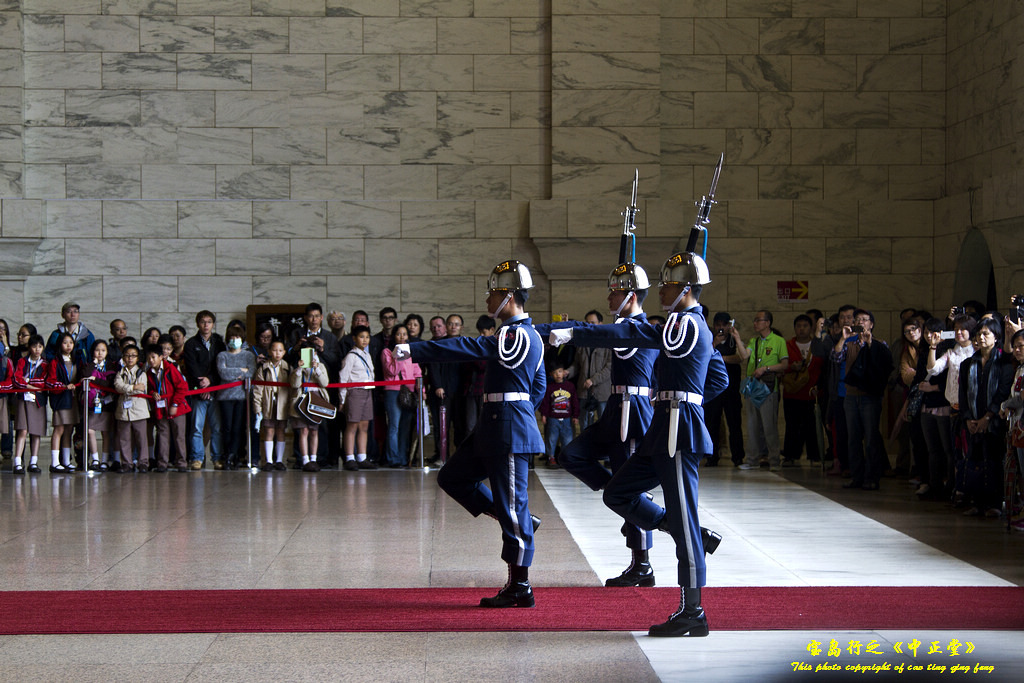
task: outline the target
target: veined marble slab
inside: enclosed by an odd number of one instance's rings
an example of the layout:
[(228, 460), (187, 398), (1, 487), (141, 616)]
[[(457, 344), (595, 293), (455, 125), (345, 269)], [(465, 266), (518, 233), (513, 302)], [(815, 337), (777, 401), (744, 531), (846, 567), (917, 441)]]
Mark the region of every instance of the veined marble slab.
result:
[(178, 236), (182, 238), (208, 237), (213, 238), (234, 238), (245, 239), (253, 237), (253, 203), (249, 201), (181, 201), (177, 203), (177, 224)]
[(102, 206), (102, 226), (104, 239), (142, 238), (178, 238), (177, 221), (177, 206), (175, 201), (103, 201)]
[(143, 239), (141, 247), (142, 272), (147, 275), (167, 275), (171, 276), (202, 275), (214, 275), (216, 262), (215, 240), (199, 238), (193, 239)]
[(327, 205), (327, 234), (329, 238), (382, 238), (397, 239), (401, 237), (401, 202), (395, 201), (329, 201)]
[(252, 205), (252, 237), (257, 238), (327, 238), (327, 206), (325, 202), (294, 201), (278, 201), (274, 202), (258, 201)]

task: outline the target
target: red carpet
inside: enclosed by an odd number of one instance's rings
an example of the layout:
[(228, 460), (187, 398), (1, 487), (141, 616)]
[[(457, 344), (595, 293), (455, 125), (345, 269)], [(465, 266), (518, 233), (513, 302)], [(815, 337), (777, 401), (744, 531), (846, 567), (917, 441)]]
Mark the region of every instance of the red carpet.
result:
[[(0, 591), (0, 634), (255, 632), (474, 631), (639, 631), (665, 619), (678, 604), (678, 588), (629, 589), (537, 587), (537, 608), (488, 610), (477, 606), (480, 597), (493, 595), (497, 589), (470, 588), (156, 591)], [(872, 629), (1024, 629), (1024, 587), (799, 587), (713, 588), (704, 589), (704, 604), (713, 630)]]

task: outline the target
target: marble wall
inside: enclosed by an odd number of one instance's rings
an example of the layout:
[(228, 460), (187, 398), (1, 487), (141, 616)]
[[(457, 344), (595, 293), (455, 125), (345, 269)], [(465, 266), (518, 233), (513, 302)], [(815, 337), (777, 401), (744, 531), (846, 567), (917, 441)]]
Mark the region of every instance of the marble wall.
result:
[[(876, 309), (884, 335), (903, 306), (948, 306), (945, 278), (971, 216), (961, 195), (987, 181), (998, 162), (1002, 188), (1014, 188), (1017, 77), (1017, 15), (988, 0), (277, 0), (0, 0), (0, 315), (14, 322), (55, 320), (62, 301), (77, 299), (87, 321), (126, 317), (132, 329), (190, 321), (200, 307), (236, 317), (250, 304), (323, 302), (327, 308), (480, 314), (486, 273), (496, 261), (513, 255), (533, 266), (538, 283), (530, 307), (537, 318), (604, 307), (604, 279), (614, 260), (634, 167), (640, 171), (640, 261), (653, 273), (686, 234), (719, 153), (727, 160), (712, 216), (708, 254), (714, 281), (705, 302), (744, 321), (760, 308), (772, 308), (784, 331), (793, 312), (853, 302)], [(776, 282), (797, 279), (810, 283), (807, 303), (777, 304)]]

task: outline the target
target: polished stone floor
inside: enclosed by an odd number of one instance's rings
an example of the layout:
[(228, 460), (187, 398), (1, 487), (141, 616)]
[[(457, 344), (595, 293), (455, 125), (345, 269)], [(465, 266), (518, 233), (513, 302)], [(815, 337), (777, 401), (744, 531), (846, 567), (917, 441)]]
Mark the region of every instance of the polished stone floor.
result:
[[(12, 476), (7, 469), (0, 477), (0, 584), (3, 590), (480, 586), (485, 596), (506, 579), (495, 522), (472, 518), (436, 488), (436, 471), (392, 470), (307, 474), (230, 472)], [(943, 632), (728, 632), (715, 630), (711, 613), (712, 635), (702, 639), (650, 639), (640, 633), (187, 634), (154, 635), (0, 636), (0, 681), (70, 680), (197, 681), (385, 680), (390, 681), (622, 681), (847, 679), (831, 672), (793, 672), (792, 661), (824, 662), (805, 651), (810, 641), (876, 640), (891, 652), (894, 641), (969, 641), (977, 645), (969, 663), (995, 666), (985, 680), (1019, 680), (1024, 673), (1021, 632), (961, 631), (953, 623)], [(1007, 534), (997, 521), (966, 518), (940, 503), (918, 503), (905, 481), (886, 479), (880, 492), (846, 491), (834, 480), (807, 466), (774, 473), (705, 467), (701, 485), (702, 523), (720, 531), (726, 539), (709, 562), (709, 586), (933, 585), (957, 600), (956, 585), (1024, 585), (1024, 534)], [(536, 585), (599, 585), (627, 563), (617, 518), (601, 505), (599, 497), (561, 470), (537, 469), (531, 483), (532, 511), (544, 518), (531, 577)], [(953, 665), (967, 657), (890, 655), (881, 658), (843, 654), (839, 664)], [(670, 585), (675, 563), (671, 544), (662, 542), (651, 553), (661, 585)], [(926, 676), (907, 670), (899, 678)], [(652, 624), (668, 615), (651, 614)]]

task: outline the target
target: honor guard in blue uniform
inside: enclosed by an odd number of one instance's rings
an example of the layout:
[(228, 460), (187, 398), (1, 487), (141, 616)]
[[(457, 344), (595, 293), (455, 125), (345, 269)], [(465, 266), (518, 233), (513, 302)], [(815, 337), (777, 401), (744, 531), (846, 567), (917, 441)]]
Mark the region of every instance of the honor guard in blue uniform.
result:
[(397, 346), (399, 358), (411, 356), (416, 363), (486, 360), (482, 411), (475, 430), (439, 471), (438, 482), (442, 489), (475, 516), (483, 514), (496, 518), (501, 526), (502, 544), (501, 558), (509, 565), (509, 580), (495, 597), (482, 598), (480, 605), (486, 607), (533, 607), (535, 600), (527, 574), (534, 555), (534, 533), (540, 520), (530, 514), (527, 490), (530, 457), (546, 449), (534, 415), (545, 393), (546, 381), (543, 369), (543, 343), (524, 308), (533, 279), (527, 267), (514, 259), (498, 264), (489, 275), (487, 305), (489, 314), (502, 322), (495, 336), (472, 338), (461, 337)]
[[(704, 423), (703, 401), (719, 394), (728, 385), (728, 375), (720, 355), (713, 348), (712, 335), (702, 315), (698, 300), (703, 285), (711, 281), (702, 257), (683, 251), (669, 258), (663, 266), (659, 294), (663, 306), (669, 313), (666, 325), (607, 325), (588, 329), (552, 330), (551, 343), (560, 344), (572, 339), (580, 346), (660, 348), (660, 357), (657, 367), (657, 394), (652, 422), (637, 452), (622, 465), (605, 487), (604, 502), (631, 524), (644, 529), (660, 529), (668, 532), (675, 540), (681, 593), (679, 607), (666, 622), (650, 627), (650, 636), (706, 636), (710, 630), (701, 603), (701, 588), (706, 582), (706, 564), (698, 513), (698, 466), (701, 458), (713, 451), (712, 441)], [(661, 483), (666, 505), (664, 509), (643, 494)]]
[[(612, 392), (604, 412), (599, 420), (583, 432), (559, 454), (558, 461), (561, 466), (595, 491), (604, 489), (614, 474), (638, 448), (651, 423), (654, 410), (652, 402), (654, 366), (660, 351), (654, 348), (627, 347), (613, 349), (611, 372)], [(648, 293), (650, 282), (645, 270), (637, 263), (621, 263), (613, 269), (608, 278), (608, 299), (610, 311), (618, 325), (634, 326), (647, 324), (647, 318), (642, 307)], [(624, 521), (621, 531), (632, 554), (631, 563), (619, 576), (607, 579), (605, 585), (609, 587), (655, 586), (655, 576), (649, 560), (649, 550), (653, 545), (652, 532)], [(714, 532), (701, 528), (704, 551), (712, 554), (721, 541), (721, 536)], [(552, 330), (570, 327), (592, 329), (597, 326), (576, 322), (535, 326), (542, 337)], [(611, 472), (600, 463), (604, 460), (608, 461)]]

